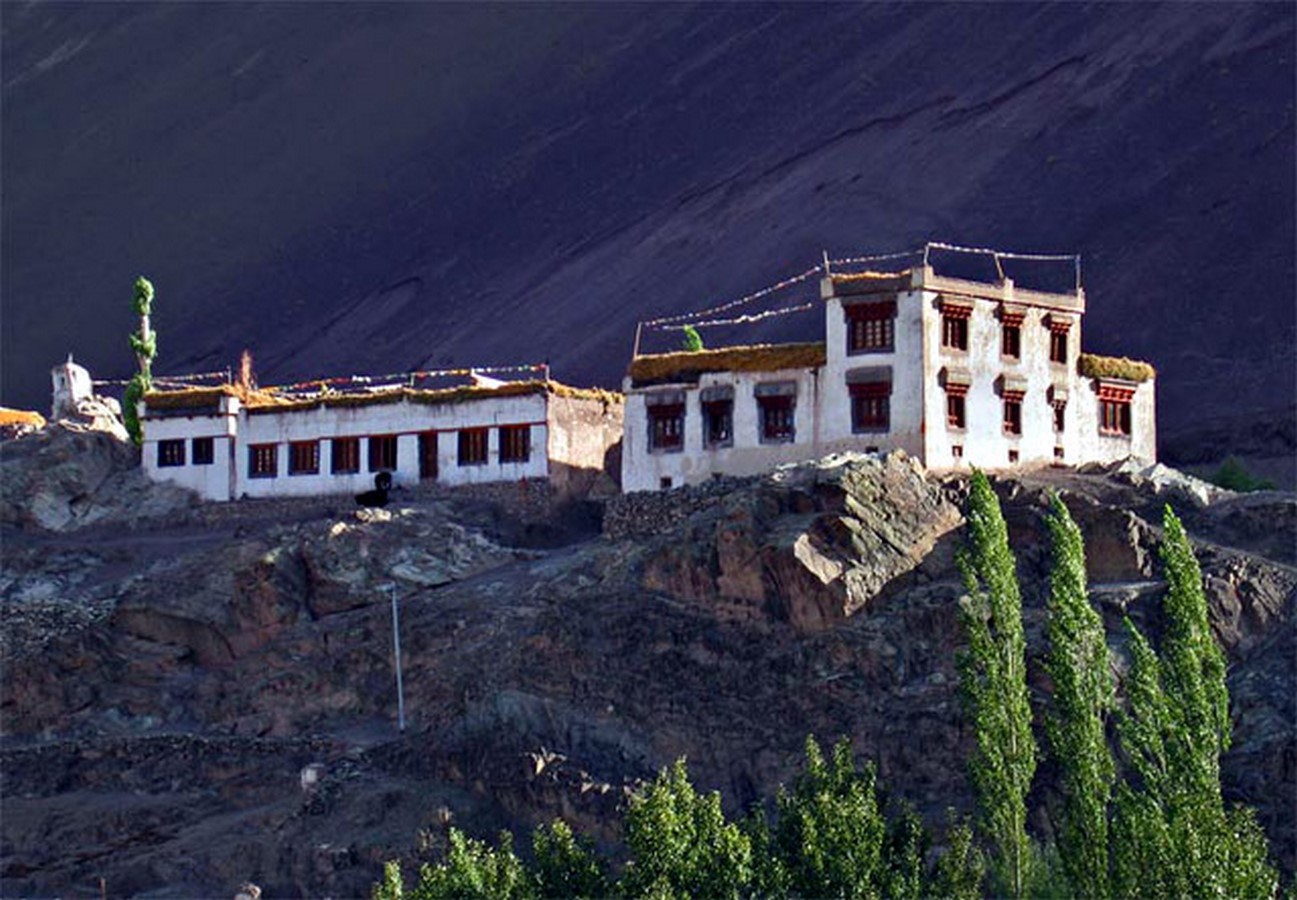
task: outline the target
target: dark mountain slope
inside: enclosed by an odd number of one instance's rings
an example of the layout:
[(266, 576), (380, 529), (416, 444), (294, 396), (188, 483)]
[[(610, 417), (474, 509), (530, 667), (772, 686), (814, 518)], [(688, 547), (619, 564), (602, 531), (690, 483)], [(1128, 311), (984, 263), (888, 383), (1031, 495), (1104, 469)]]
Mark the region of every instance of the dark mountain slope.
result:
[(1272, 409), (1290, 402), (1294, 383), (1294, 11), (1291, 5), (1045, 6), (827, 6), (93, 5), (4, 5), (3, 12), (3, 402), (43, 406), (49, 366), (71, 349), (102, 378), (128, 374), (129, 282), (144, 271), (158, 284), (162, 371), (223, 367), (251, 346), (264, 381), (344, 371), (391, 372), (426, 364), (550, 360), (565, 381), (613, 383), (623, 371), (637, 317), (729, 299), (834, 254), (908, 249), (927, 237), (1013, 249), (1078, 251), (1085, 255), (1091, 349), (1149, 357), (1160, 366), (1164, 431), (1222, 414)]

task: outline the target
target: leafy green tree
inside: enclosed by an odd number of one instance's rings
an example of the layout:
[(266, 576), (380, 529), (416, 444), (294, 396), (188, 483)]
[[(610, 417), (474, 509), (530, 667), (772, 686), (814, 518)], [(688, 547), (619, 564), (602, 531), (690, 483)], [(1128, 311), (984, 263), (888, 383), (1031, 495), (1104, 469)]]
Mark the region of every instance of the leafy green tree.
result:
[(550, 826), (541, 826), (534, 830), (532, 838), (538, 896), (542, 898), (602, 898), (609, 894), (610, 888), (604, 865), (587, 839), (577, 837), (563, 820), (555, 820)]
[(1127, 710), (1117, 718), (1121, 743), (1131, 777), (1117, 789), (1113, 830), (1113, 865), (1115, 894), (1125, 897), (1272, 897), (1277, 888), (1277, 875), (1268, 861), (1268, 845), (1249, 810), (1226, 810), (1221, 796), (1219, 758), (1230, 742), (1225, 658), (1210, 631), (1201, 573), (1182, 525), (1168, 506), (1164, 512), (1161, 556), (1168, 586), (1163, 604), (1165, 626), (1160, 657), (1129, 619), (1131, 666), (1126, 681)]
[(682, 329), (682, 350), (689, 352), (698, 352), (704, 350), (704, 342), (698, 330), (692, 325), (685, 325)]
[(985, 876), (985, 861), (974, 840), (971, 826), (966, 822), (956, 823), (952, 816), (945, 852), (938, 857), (928, 894), (932, 900), (979, 900), (982, 896), (981, 885)]
[(909, 807), (905, 805), (896, 816), (888, 821), (886, 842), (883, 856), (886, 864), (882, 876), (881, 895), (889, 900), (927, 900), (928, 886), (925, 882), (925, 858), (930, 843), (928, 834), (917, 814)]
[(1050, 747), (1061, 771), (1062, 817), (1057, 850), (1068, 884), (1076, 896), (1100, 898), (1109, 896), (1108, 817), (1116, 768), (1105, 735), (1105, 720), (1114, 703), (1114, 689), (1102, 617), (1088, 602), (1084, 548), (1081, 532), (1058, 496), (1052, 496), (1046, 522), (1051, 540), (1052, 560), (1048, 604), (1048, 653), (1044, 664), (1053, 684), (1052, 709), (1045, 723)]
[(806, 738), (806, 766), (789, 792), (781, 788), (776, 799), (777, 824), (773, 830), (770, 849), (786, 876), (773, 893), (793, 896), (857, 898), (878, 897), (882, 891), (887, 824), (879, 808), (874, 769), (867, 765), (862, 772), (853, 761), (849, 742), (845, 738), (835, 745), (831, 759), (826, 761), (814, 736)]
[(969, 645), (958, 659), (961, 693), (972, 721), (977, 744), (969, 765), (985, 831), (992, 846), (994, 874), (999, 892), (1017, 898), (1024, 896), (1029, 880), (1032, 851), (1026, 831), (1026, 799), (1037, 764), (1027, 687), (1021, 596), (1005, 524), (998, 501), (984, 473), (973, 471), (967, 512), (968, 542), (957, 559), (968, 595), (960, 610)]
[(700, 796), (690, 782), (683, 757), (670, 767), (662, 770), (654, 781), (631, 797), (624, 821), (625, 841), (632, 855), (619, 886), (624, 894), (631, 897), (676, 898), (736, 898), (752, 879), (752, 858), (750, 838), (736, 825), (725, 821), (718, 792)]
[(142, 430), (138, 418), (137, 403), (152, 388), (151, 367), (157, 348), (157, 335), (151, 329), (150, 320), (154, 289), (152, 284), (141, 275), (135, 282), (134, 289), (133, 309), (140, 317), (139, 331), (129, 336), (131, 346), (136, 356), (138, 369), (128, 385), (123, 400), (123, 421), (128, 433), (138, 446), (142, 441)]
[[(434, 866), (425, 864), (421, 867), (419, 884), (408, 894), (408, 900), (532, 900), (536, 895), (531, 877), (512, 850), (512, 835), (507, 831), (501, 833), (498, 848), (493, 849), (484, 842), (466, 836), (453, 826), (449, 833), (449, 847), (445, 862)], [(375, 889), (374, 900), (406, 900), (399, 869), (396, 863), (390, 861), (385, 867), (384, 879)]]

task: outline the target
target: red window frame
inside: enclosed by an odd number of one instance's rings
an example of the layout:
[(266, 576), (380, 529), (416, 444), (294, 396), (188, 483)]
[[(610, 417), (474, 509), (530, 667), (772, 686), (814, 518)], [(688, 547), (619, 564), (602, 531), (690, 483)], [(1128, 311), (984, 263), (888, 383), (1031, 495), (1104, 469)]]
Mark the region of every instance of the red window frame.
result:
[(501, 463), (525, 463), (530, 461), (531, 428), (529, 424), (519, 425), (499, 426), (499, 457)]
[(272, 478), (277, 477), (277, 444), (253, 444), (248, 446), (249, 458), (249, 478)]
[(890, 398), (892, 386), (890, 381), (848, 384), (851, 401), (852, 433), (874, 433), (890, 431)]
[(203, 437), (201, 438), (193, 438), (191, 442), (191, 461), (193, 465), (214, 465), (214, 437)]
[(289, 443), (289, 465), (288, 472), (290, 476), (319, 474), (319, 440), (313, 440), (309, 441), (295, 441)]
[(331, 472), (336, 475), (343, 474), (354, 474), (360, 472), (360, 440), (357, 436), (346, 438), (334, 438), (331, 442)]
[(954, 430), (964, 430), (966, 426), (966, 399), (964, 394), (948, 392), (946, 406), (947, 428)]
[(457, 465), (464, 466), (486, 465), (489, 460), (489, 429), (484, 427), (462, 429), (458, 430)]
[(1018, 436), (1022, 434), (1022, 399), (1017, 397), (1005, 397), (1003, 401), (1003, 430), (1006, 435)]
[(671, 403), (648, 406), (649, 450), (674, 452), (683, 450), (685, 409), (684, 404)]
[(1051, 330), (1050, 335), (1050, 347), (1049, 354), (1050, 362), (1057, 364), (1066, 364), (1068, 357), (1068, 332), (1065, 330)]
[(790, 395), (772, 395), (757, 396), (761, 433), (761, 441), (767, 443), (795, 442), (796, 425), (795, 420), (795, 397)]
[(398, 440), (395, 434), (387, 435), (373, 435), (368, 438), (368, 472), (395, 471), (398, 466)]

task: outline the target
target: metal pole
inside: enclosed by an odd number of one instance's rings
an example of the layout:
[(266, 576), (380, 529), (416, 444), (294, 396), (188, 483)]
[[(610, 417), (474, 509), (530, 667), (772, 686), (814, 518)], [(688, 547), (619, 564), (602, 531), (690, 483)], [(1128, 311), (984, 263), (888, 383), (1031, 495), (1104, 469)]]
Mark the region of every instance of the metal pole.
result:
[(395, 584), (389, 583), (385, 586), (389, 593), (391, 605), (393, 636), (393, 655), (398, 697), (398, 727), (402, 733), (405, 729), (405, 719), (400, 644), (399, 631), (399, 613), (398, 609)]
[(637, 322), (633, 352), (633, 358), (638, 357), (639, 353), (642, 327), (643, 323), (642, 322)]

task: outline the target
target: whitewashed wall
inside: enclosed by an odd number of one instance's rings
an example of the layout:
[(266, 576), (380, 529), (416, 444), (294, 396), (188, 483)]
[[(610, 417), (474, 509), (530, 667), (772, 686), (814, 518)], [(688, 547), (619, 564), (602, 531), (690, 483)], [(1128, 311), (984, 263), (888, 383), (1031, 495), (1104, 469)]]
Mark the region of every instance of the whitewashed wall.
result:
[[(847, 351), (847, 332), (842, 299), (833, 295), (831, 283), (826, 280), (820, 287), (825, 301), (827, 357), (821, 389), (823, 397), (819, 427), (820, 445), (825, 453), (849, 450), (862, 451), (873, 446), (884, 451), (898, 448), (920, 458), (923, 452), (923, 359), (922, 290), (904, 291), (896, 297), (897, 311), (894, 322), (893, 351), (889, 353), (868, 352), (851, 355)], [(851, 399), (846, 376), (851, 369), (890, 365), (892, 372), (892, 392), (890, 400), (890, 430), (886, 433), (854, 434), (852, 430)], [(847, 298), (851, 300), (882, 300), (884, 295)]]
[[(235, 452), (239, 404), (237, 398), (228, 397), (222, 399), (219, 414), (190, 416), (172, 415), (162, 418), (143, 418), (142, 467), (147, 476), (154, 481), (171, 483), (195, 491), (205, 499), (222, 501), (231, 499), (237, 460)], [(185, 466), (158, 467), (158, 443), (163, 440), (185, 440)], [(209, 465), (193, 465), (193, 439), (213, 438), (213, 462)]]
[[(319, 495), (333, 493), (356, 493), (373, 488), (375, 473), (368, 469), (368, 442), (363, 438), (379, 435), (398, 435), (397, 468), (392, 472), (394, 486), (419, 484), (418, 434), (423, 432), (438, 431), (438, 484), (459, 485), (545, 476), (547, 472), (546, 395), (529, 395), (482, 399), (438, 405), (403, 402), (351, 407), (324, 407), (301, 411), (246, 413), (240, 417), (237, 495), (253, 497)], [(530, 424), (530, 455), (527, 463), (500, 463), (498, 426)], [(488, 459), (485, 464), (460, 466), (458, 460), (458, 429), (488, 427)], [(360, 472), (352, 474), (331, 474), (332, 438), (360, 436)], [(288, 475), (290, 442), (320, 439), (319, 474)], [(249, 478), (249, 446), (276, 443), (278, 472), (275, 478)]]
[[(938, 295), (928, 291), (924, 304), (924, 357), (927, 430), (924, 463), (934, 469), (963, 465), (996, 470), (1010, 466), (1009, 451), (1018, 451), (1018, 464), (1054, 463), (1056, 446), (1063, 446), (1065, 463), (1080, 459), (1080, 435), (1073, 405), (1077, 391), (1076, 364), (1080, 342), (1079, 315), (1068, 333), (1068, 364), (1049, 361), (1050, 332), (1045, 321), (1049, 310), (1027, 306), (1021, 328), (1020, 356), (1016, 361), (1001, 355), (1002, 321), (998, 314), (1000, 301), (974, 297), (972, 314), (969, 320), (969, 349), (963, 352), (942, 348), (942, 317)], [(939, 381), (939, 373), (946, 366), (967, 370), (972, 378), (966, 397), (966, 428), (962, 431), (948, 428), (946, 416), (946, 391)], [(1026, 380), (1027, 390), (1021, 401), (1021, 436), (1007, 435), (1003, 428), (1003, 399), (996, 382), (1005, 375)], [(1049, 389), (1054, 383), (1067, 388), (1069, 399), (1063, 434), (1055, 433)], [(963, 459), (957, 462), (950, 449), (956, 443), (963, 447)]]
[[(622, 489), (627, 492), (661, 489), (663, 478), (670, 478), (672, 487), (703, 482), (715, 474), (746, 475), (761, 473), (783, 463), (822, 456), (815, 431), (820, 401), (820, 369), (791, 369), (760, 373), (726, 372), (704, 374), (697, 385), (668, 385), (632, 390), (627, 379), (623, 442)], [(761, 443), (755, 386), (761, 382), (796, 382), (795, 441), (783, 443)], [(683, 391), (685, 395), (684, 443), (681, 451), (649, 450), (649, 423), (644, 395), (658, 391)], [(733, 446), (711, 449), (704, 447), (701, 389), (716, 386), (731, 386), (734, 393), (733, 420)]]
[(1113, 462), (1131, 458), (1147, 463), (1156, 462), (1156, 390), (1155, 379), (1138, 384), (1131, 403), (1132, 423), (1132, 435), (1128, 437), (1101, 434), (1099, 430), (1100, 412), (1096, 379), (1077, 376), (1077, 387), (1074, 393), (1075, 410), (1069, 402), (1068, 414), (1076, 416), (1078, 423), (1078, 456), (1082, 461)]

